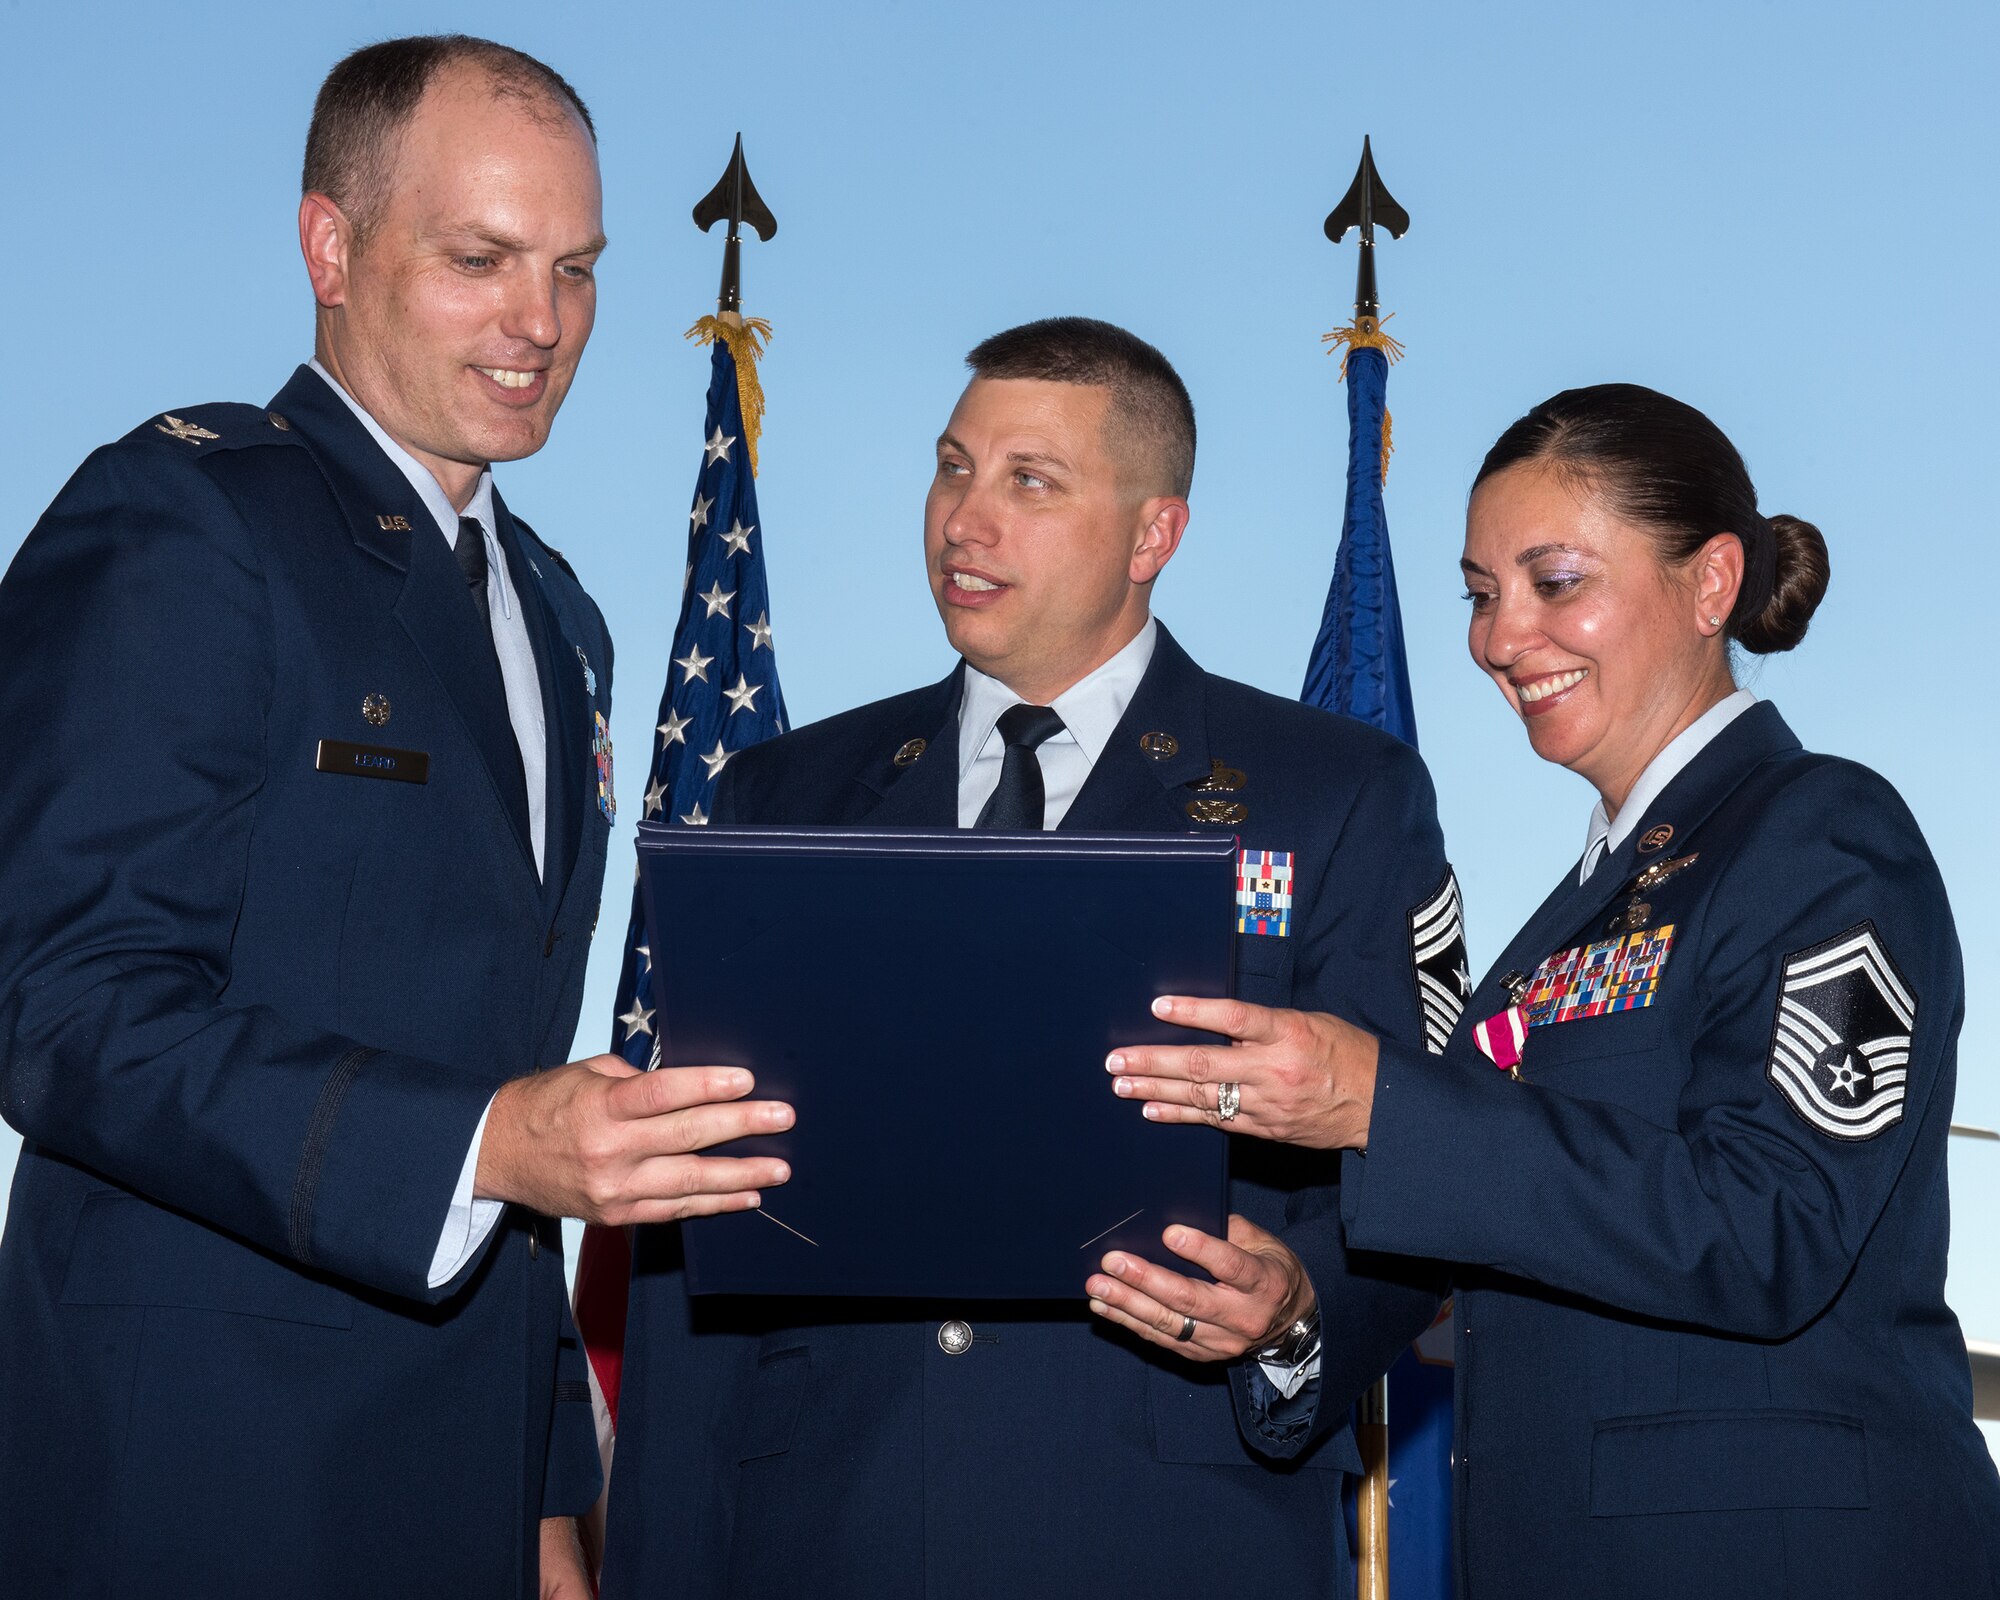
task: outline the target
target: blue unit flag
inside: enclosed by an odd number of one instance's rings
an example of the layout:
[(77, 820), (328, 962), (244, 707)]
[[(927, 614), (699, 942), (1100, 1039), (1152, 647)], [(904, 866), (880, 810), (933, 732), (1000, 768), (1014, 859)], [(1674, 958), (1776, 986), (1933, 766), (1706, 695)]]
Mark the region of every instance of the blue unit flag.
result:
[[(1350, 429), (1346, 502), (1334, 573), (1301, 698), (1313, 705), (1372, 724), (1415, 746), (1417, 733), (1383, 497), (1388, 447), (1387, 350), (1350, 344), (1345, 363)], [(1388, 1374), (1390, 1593), (1398, 1600), (1449, 1600), (1452, 1593), (1450, 1465), (1453, 1400), (1449, 1314), (1399, 1359)]]

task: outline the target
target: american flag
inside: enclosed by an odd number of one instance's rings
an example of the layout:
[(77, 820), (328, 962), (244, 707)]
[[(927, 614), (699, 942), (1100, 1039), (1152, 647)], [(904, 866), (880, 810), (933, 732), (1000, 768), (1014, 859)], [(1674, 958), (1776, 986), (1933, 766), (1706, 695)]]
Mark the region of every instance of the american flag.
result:
[[(714, 338), (700, 466), (692, 502), (681, 601), (642, 810), (646, 820), (701, 826), (712, 816), (716, 781), (734, 753), (785, 730), (786, 714), (777, 674), (750, 441), (744, 425), (736, 357), (725, 337)], [(574, 1313), (603, 1405), (600, 1432), (616, 1422), (630, 1257), (624, 1229), (588, 1228), (578, 1260)], [(650, 958), (642, 904), (635, 883), (615, 1012), (611, 1051), (642, 1070), (655, 1064)]]

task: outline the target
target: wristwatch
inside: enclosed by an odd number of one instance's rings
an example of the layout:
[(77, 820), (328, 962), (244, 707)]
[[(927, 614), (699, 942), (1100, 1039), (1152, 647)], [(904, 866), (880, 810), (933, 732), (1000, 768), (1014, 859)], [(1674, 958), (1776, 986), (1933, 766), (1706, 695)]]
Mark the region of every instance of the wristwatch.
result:
[(1296, 1370), (1318, 1354), (1320, 1346), (1321, 1316), (1316, 1305), (1308, 1314), (1291, 1324), (1278, 1339), (1268, 1346), (1255, 1352), (1257, 1361)]

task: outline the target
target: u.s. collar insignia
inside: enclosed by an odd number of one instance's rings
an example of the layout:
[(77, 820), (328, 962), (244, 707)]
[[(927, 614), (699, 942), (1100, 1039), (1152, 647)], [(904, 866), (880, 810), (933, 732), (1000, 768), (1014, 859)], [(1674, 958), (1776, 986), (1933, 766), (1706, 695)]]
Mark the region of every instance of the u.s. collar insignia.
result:
[(408, 518), (403, 514), (377, 514), (376, 520), (381, 531), (412, 531), (412, 526)]
[(1819, 1132), (1844, 1141), (1869, 1140), (1902, 1119), (1918, 1001), (1897, 970), (1871, 922), (1863, 921), (1825, 942), (1786, 957), (1767, 1064), (1767, 1077), (1795, 1112)]
[(195, 443), (219, 438), (219, 434), (193, 423), (179, 418), (171, 414), (163, 414), (163, 420), (155, 425), (157, 430), (182, 442)]
[(901, 768), (911, 766), (922, 757), (927, 749), (927, 740), (920, 738), (912, 738), (899, 747), (892, 759), (895, 766)]
[(1293, 853), (1239, 849), (1236, 899), (1237, 933), (1288, 938), (1293, 906)]
[(1172, 734), (1160, 731), (1151, 731), (1142, 735), (1139, 741), (1141, 751), (1154, 760), (1168, 760), (1179, 752), (1179, 742)]
[(1188, 786), (1198, 793), (1235, 793), (1242, 790), (1247, 782), (1246, 774), (1240, 770), (1228, 767), (1222, 761), (1212, 759), (1210, 772), (1204, 777)]
[(1659, 851), (1673, 838), (1675, 830), (1671, 824), (1660, 824), (1648, 830), (1639, 840), (1637, 846), (1638, 852), (1650, 854)]
[(597, 682), (595, 672), (581, 647), (573, 647), (583, 671), (587, 693), (594, 697), (597, 690)]

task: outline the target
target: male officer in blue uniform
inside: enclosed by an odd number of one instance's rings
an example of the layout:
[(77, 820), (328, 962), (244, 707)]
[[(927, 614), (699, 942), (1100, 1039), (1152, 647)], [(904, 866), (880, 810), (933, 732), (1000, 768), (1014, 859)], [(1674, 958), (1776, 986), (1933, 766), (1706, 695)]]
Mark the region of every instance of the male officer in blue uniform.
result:
[(24, 1137), (0, 1259), (0, 1581), (9, 1594), (147, 1597), (586, 1594), (566, 1518), (597, 1496), (596, 1450), (552, 1212), (628, 1219), (747, 1204), (772, 1171), (678, 1154), (781, 1117), (760, 1107), (706, 1105), (748, 1087), (694, 1071), (651, 1084), (616, 1062), (563, 1063), (574, 1030), (613, 810), (607, 728), (612, 650), (599, 613), (561, 558), (507, 511), (486, 467), (540, 448), (590, 332), (601, 227), (594, 135), (575, 92), (540, 62), (482, 40), (397, 40), (355, 53), (323, 86), (308, 143), (300, 235), (318, 304), (315, 354), (269, 406), (203, 405), (153, 417), (84, 464), (26, 540), (0, 588), (0, 724), (17, 732), (0, 805), (0, 1108)]
[[(1129, 1258), (1080, 1259), (1074, 1302), (934, 1304), (690, 1298), (676, 1228), (641, 1229), (632, 1286), (604, 1586), (609, 1597), (862, 1597), (1344, 1595), (1351, 1591), (1339, 1505), (1341, 1474), (1360, 1470), (1346, 1407), (1432, 1302), (1390, 1277), (1374, 1281), (1394, 1336), (1317, 1354), (1314, 1278), (1371, 1281), (1341, 1247), (1335, 1165), (1317, 1154), (1248, 1143), (1235, 1150), (1228, 1240), (1170, 1228), (1165, 1243), (1214, 1275), (1194, 1315), (1140, 1327), (1109, 1304)], [(974, 375), (940, 439), (925, 523), (928, 579), (961, 665), (944, 680), (742, 752), (723, 771), (711, 812), (717, 822), (1237, 833), (1245, 853), (1236, 987), (1246, 998), (1324, 1006), (1413, 1042), (1425, 1038), (1408, 918), (1450, 888), (1428, 777), (1413, 751), (1374, 730), (1205, 674), (1150, 615), (1150, 590), (1183, 534), (1194, 453), (1194, 415), (1179, 377), (1154, 348), (1107, 324), (1065, 317), (999, 334), (969, 357)], [(995, 1011), (1035, 1003), (1033, 994), (992, 994)]]

